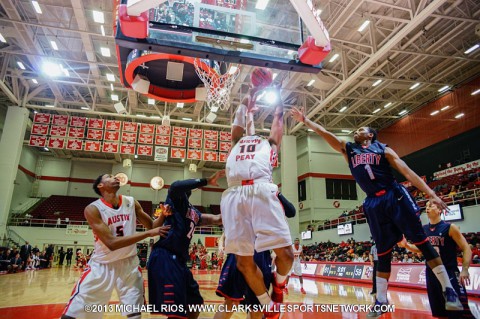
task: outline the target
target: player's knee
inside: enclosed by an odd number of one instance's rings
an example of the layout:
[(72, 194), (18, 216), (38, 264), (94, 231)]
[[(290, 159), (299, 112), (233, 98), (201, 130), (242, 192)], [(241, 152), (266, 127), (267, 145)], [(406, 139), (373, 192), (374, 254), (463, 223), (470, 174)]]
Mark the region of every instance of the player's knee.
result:
[(417, 245), (417, 248), (421, 251), (427, 262), (440, 256), (438, 254), (437, 252), (430, 243), (431, 242), (427, 241), (425, 243)]
[(377, 271), (380, 272), (390, 273), (391, 271), (391, 252), (390, 252), (383, 255), (379, 255), (378, 258)]
[(290, 246), (286, 246), (288, 247), (284, 247), (277, 249), (274, 250), (276, 255), (276, 258), (284, 264), (288, 264), (291, 266), (293, 263), (294, 256), (292, 247)]
[(253, 257), (249, 258), (246, 256), (237, 256), (237, 269), (245, 276), (246, 274), (250, 274), (256, 272), (256, 267), (257, 267), (253, 259)]

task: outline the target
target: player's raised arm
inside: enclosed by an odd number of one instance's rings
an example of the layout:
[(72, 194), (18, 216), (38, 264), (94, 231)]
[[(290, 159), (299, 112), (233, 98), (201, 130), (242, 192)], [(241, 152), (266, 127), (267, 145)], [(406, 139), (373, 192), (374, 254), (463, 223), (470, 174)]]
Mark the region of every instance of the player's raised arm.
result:
[(454, 240), (457, 245), (462, 251), (463, 254), (462, 259), (462, 270), (460, 274), (460, 280), (463, 285), (468, 286), (470, 283), (470, 278), (468, 270), (472, 259), (472, 252), (465, 238), (460, 231), (460, 229), (455, 224), (451, 224), (449, 231), (449, 236)]
[(281, 99), (280, 92), (276, 90), (277, 96), (277, 105), (275, 106), (274, 117), (272, 124), (271, 130), (270, 132), (269, 141), (271, 145), (276, 145), (279, 150), (283, 134), (284, 116), (284, 108), (283, 103)]

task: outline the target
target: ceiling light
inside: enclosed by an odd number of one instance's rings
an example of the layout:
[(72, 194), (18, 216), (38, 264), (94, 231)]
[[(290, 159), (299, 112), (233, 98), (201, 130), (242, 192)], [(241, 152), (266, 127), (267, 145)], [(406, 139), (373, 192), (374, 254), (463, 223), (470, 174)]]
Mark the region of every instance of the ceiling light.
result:
[(255, 8), (259, 10), (264, 10), (266, 8), (269, 1), (270, 0), (257, 0), (257, 2)]
[(343, 129), (342, 128), (341, 132), (345, 133), (349, 133), (352, 131)]
[(114, 74), (110, 73), (107, 73), (106, 76), (108, 81), (114, 82), (115, 81), (115, 77)]
[(339, 56), (339, 54), (334, 54), (329, 61), (331, 63), (335, 61)]
[(231, 66), (228, 72), (231, 76), (232, 75), (238, 70), (238, 67), (236, 66)]
[(387, 108), (392, 105), (392, 102), (387, 103), (384, 107), (385, 108)]
[(410, 90), (412, 90), (416, 88), (420, 85), (420, 83), (417, 83), (413, 84), (410, 88)]
[(268, 90), (265, 95), (264, 99), (267, 103), (272, 104), (276, 104), (279, 98), (279, 95), (277, 90)]
[(312, 79), (312, 81), (311, 79), (307, 85), (308, 88), (309, 86), (313, 85), (313, 84), (315, 81), (315, 79)]
[(62, 67), (59, 64), (48, 61), (47, 61), (43, 63), (42, 68), (43, 72), (47, 75), (53, 77), (55, 77), (61, 75), (62, 71)]
[(89, 108), (87, 107), (81, 107), (82, 110), (89, 110)]
[(93, 14), (93, 18), (95, 22), (103, 24), (105, 22), (104, 17), (104, 13), (101, 11), (95, 11), (94, 9)]
[(476, 90), (475, 91), (471, 93), (471, 95), (475, 95), (479, 93), (480, 93), (480, 89)]
[(440, 112), (441, 111), (437, 110), (433, 112), (429, 115), (434, 116)]
[(56, 106), (52, 105), (47, 105), (49, 104), (45, 105), (45, 107), (53, 108)]
[(64, 66), (60, 65), (60, 67), (62, 71), (66, 77), (69, 77), (69, 73), (68, 69), (62, 67)]
[(314, 130), (312, 129), (307, 129), (308, 132), (314, 132)]
[(38, 2), (36, 1), (32, 1), (32, 4), (35, 10), (38, 14), (42, 14), (42, 11), (40, 7)]
[(375, 81), (372, 85), (374, 87), (378, 85), (383, 81), (379, 79), (380, 80)]
[(454, 117), (457, 119), (462, 117), (466, 114), (463, 113), (459, 113), (461, 114), (458, 114)]
[(102, 23), (101, 28), (100, 26), (102, 36), (105, 36), (106, 32), (105, 34), (105, 29)]
[(36, 79), (32, 79), (32, 81), (34, 84), (38, 84), (38, 81)]
[(19, 61), (17, 61), (17, 65), (21, 68), (19, 69), (25, 70), (26, 70), (26, 69), (23, 63)]
[(263, 128), (263, 131), (269, 131), (271, 130), (267, 128)]
[(44, 147), (45, 152), (46, 151), (49, 151), (49, 148), (48, 147)]
[(405, 110), (402, 110), (404, 111), (399, 112), (399, 115), (403, 115), (407, 113), (409, 111)]
[(447, 105), (447, 106), (442, 107), (441, 110), (442, 111), (443, 111), (447, 110), (450, 106)]
[(240, 39), (240, 43), (247, 44), (251, 42), (247, 39)]
[(479, 44), (475, 44), (475, 45), (471, 47), (467, 50), (463, 53), (465, 54), (468, 54), (474, 51), (480, 47), (480, 45)]
[(136, 153), (134, 156), (135, 159), (138, 159), (138, 155)]
[(110, 57), (111, 55), (110, 49), (105, 47), (102, 47), (101, 50), (101, 54), (106, 57)]
[(155, 99), (149, 98), (148, 101), (149, 106), (150, 105), (154, 105), (155, 103)]
[(440, 93), (447, 90), (448, 88), (449, 90), (449, 86), (447, 85), (445, 85), (445, 86), (439, 89), (438, 92), (440, 92)]
[(150, 118), (155, 119), (160, 119), (160, 116), (152, 115), (151, 114)]
[(219, 110), (219, 106), (212, 106), (210, 109), (211, 112), (215, 113)]
[(111, 97), (112, 100), (115, 101), (119, 101), (119, 99), (118, 95), (114, 94), (112, 94)]
[(147, 116), (143, 114), (136, 114), (137, 118), (138, 117), (146, 118)]
[(55, 41), (51, 40), (50, 43), (53, 49), (57, 51), (58, 51), (58, 47)]
[(38, 113), (35, 109), (34, 112), (34, 114), (37, 114)]
[(292, 50), (288, 50), (287, 54), (290, 55), (292, 55), (296, 53), (296, 52)]
[(110, 83), (111, 92), (112, 91), (114, 91), (114, 87), (112, 83)]
[(272, 80), (276, 80), (275, 79), (278, 75), (278, 73), (274, 73), (272, 77)]
[(376, 109), (372, 112), (374, 114), (380, 111), (382, 109), (378, 108)]
[(182, 120), (187, 121), (192, 121), (192, 119), (190, 118), (184, 118), (186, 117), (182, 118)]
[(184, 103), (180, 102), (177, 103), (177, 108), (183, 108), (184, 107)]
[(6, 43), (6, 40), (2, 34), (0, 32), (0, 41), (4, 43)]
[(359, 28), (358, 31), (361, 32), (369, 25), (370, 21), (371, 20), (365, 20)]
[(339, 111), (340, 113), (344, 112), (347, 108), (347, 106), (342, 107)]

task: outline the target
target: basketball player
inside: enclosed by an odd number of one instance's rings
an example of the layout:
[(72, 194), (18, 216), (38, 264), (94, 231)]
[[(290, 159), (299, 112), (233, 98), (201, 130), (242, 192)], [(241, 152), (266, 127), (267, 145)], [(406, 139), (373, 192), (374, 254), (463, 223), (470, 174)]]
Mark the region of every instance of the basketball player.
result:
[[(282, 303), (286, 277), (292, 265), (293, 258), (291, 237), (281, 203), (277, 196), (278, 188), (272, 181), (272, 174), (273, 166), (277, 159), (277, 152), (280, 146), (283, 130), (283, 105), (279, 96), (275, 111), (269, 139), (254, 135), (243, 136), (246, 124), (246, 113), (255, 111), (256, 92), (253, 88), (237, 110), (232, 128), (232, 142), (233, 146), (227, 159), (226, 168), (227, 183), (229, 188), (223, 193), (221, 201), (221, 209), (226, 238), (225, 243), (225, 252), (235, 254), (238, 268), (242, 273), (248, 285), (254, 292), (261, 304), (269, 305), (270, 309), (274, 309), (275, 303)], [(253, 260), (254, 251), (263, 252), (272, 248), (277, 255), (276, 262), (277, 269), (274, 275), (272, 296), (269, 296), (260, 270)], [(268, 312), (265, 317), (272, 318), (277, 318), (281, 313)]]
[(306, 294), (306, 292), (303, 287), (303, 278), (302, 274), (301, 257), (303, 260), (303, 248), (301, 244), (300, 246), (299, 238), (296, 238), (292, 247), (294, 256), (293, 266), (291, 270), (290, 271), (290, 275), (289, 275), (286, 280), (285, 291), (288, 295), (288, 284), (290, 276), (292, 272), (297, 276), (299, 277), (300, 284), (301, 286), (301, 290), (300, 290), (302, 294)]
[[(447, 310), (463, 310), (462, 305), (448, 278), (448, 274), (438, 254), (433, 248), (425, 234), (419, 219), (419, 208), (403, 185), (397, 183), (391, 171), (392, 167), (399, 172), (417, 188), (427, 194), (432, 202), (442, 209), (446, 209), (447, 205), (435, 194), (421, 178), (406, 165), (392, 149), (376, 140), (377, 135), (376, 131), (368, 127), (361, 127), (354, 132), (354, 143), (343, 141), (320, 125), (306, 118), (303, 111), (292, 107), (291, 114), (295, 120), (301, 122), (324, 138), (332, 148), (343, 154), (356, 181), (367, 195), (363, 205), (371, 233), (377, 245), (378, 265), (376, 280), (377, 295), (376, 300), (376, 305), (387, 304), (387, 288), (391, 270), (391, 255), (393, 246), (403, 238), (403, 234), (416, 245), (426, 258), (428, 266), (432, 269), (441, 284), (446, 302), (445, 306)], [(375, 311), (368, 314), (369, 317), (377, 317), (381, 315), (381, 311)]]
[(170, 186), (165, 203), (166, 208), (162, 210), (162, 215), (154, 221), (154, 226), (163, 224), (171, 226), (166, 237), (161, 238), (155, 243), (149, 258), (148, 265), (149, 303), (155, 305), (155, 309), (169, 318), (185, 318), (194, 319), (198, 317), (199, 313), (188, 312), (188, 304), (203, 304), (203, 299), (199, 291), (199, 287), (186, 263), (189, 257), (189, 246), (196, 226), (203, 225), (221, 225), (221, 215), (201, 214), (189, 201), (192, 190), (208, 185), (218, 186), (218, 179), (225, 176), (225, 170), (220, 170), (208, 178), (196, 179), (189, 179), (175, 182)]
[[(153, 220), (143, 210), (139, 203), (131, 196), (116, 195), (120, 187), (119, 180), (110, 174), (101, 174), (93, 184), (93, 189), (101, 198), (88, 205), (85, 209), (84, 214), (94, 234), (95, 239), (94, 252), (87, 267), (73, 290), (72, 295), (62, 315), (62, 319), (79, 317), (86, 318), (101, 318), (104, 314), (100, 312), (94, 313), (85, 312), (85, 306), (92, 305), (108, 305), (113, 289), (116, 289), (121, 303), (125, 305), (134, 305), (139, 307), (144, 304), (144, 296), (143, 279), (138, 262), (136, 243), (148, 237), (165, 236), (171, 226), (165, 226), (153, 228)], [(141, 233), (136, 233), (136, 223), (137, 219), (149, 230)], [(129, 318), (141, 318), (141, 313), (123, 313)]]
[[(426, 271), (427, 289), (431, 309), (433, 317), (447, 317), (451, 319), (462, 318), (474, 318), (469, 308), (465, 286), (470, 284), (470, 276), (468, 271), (472, 257), (472, 252), (466, 240), (456, 225), (444, 222), (441, 218), (442, 211), (434, 204), (428, 201), (426, 205), (426, 212), (429, 220), (429, 224), (423, 226), (431, 244), (438, 251), (443, 262), (447, 270), (450, 281), (455, 290), (458, 294), (464, 308), (464, 311), (449, 311), (445, 310), (445, 302), (441, 294), (441, 285), (428, 266)], [(415, 245), (409, 244), (405, 239), (398, 245), (416, 253), (420, 253), (420, 251)], [(457, 246), (463, 253), (462, 270), (460, 273), (457, 266)]]

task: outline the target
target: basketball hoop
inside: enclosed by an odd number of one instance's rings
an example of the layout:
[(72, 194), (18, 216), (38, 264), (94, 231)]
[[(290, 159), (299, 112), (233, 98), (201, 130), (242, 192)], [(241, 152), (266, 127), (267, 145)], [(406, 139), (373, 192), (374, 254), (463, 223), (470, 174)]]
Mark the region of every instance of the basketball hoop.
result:
[[(206, 100), (209, 108), (212, 109), (218, 108), (223, 111), (229, 110), (230, 105), (230, 93), (234, 83), (240, 72), (240, 66), (235, 66), (229, 65), (225, 62), (209, 61), (211, 60), (195, 58), (194, 63), (195, 69), (198, 76), (204, 84), (207, 92)], [(206, 64), (209, 67), (205, 67)]]

